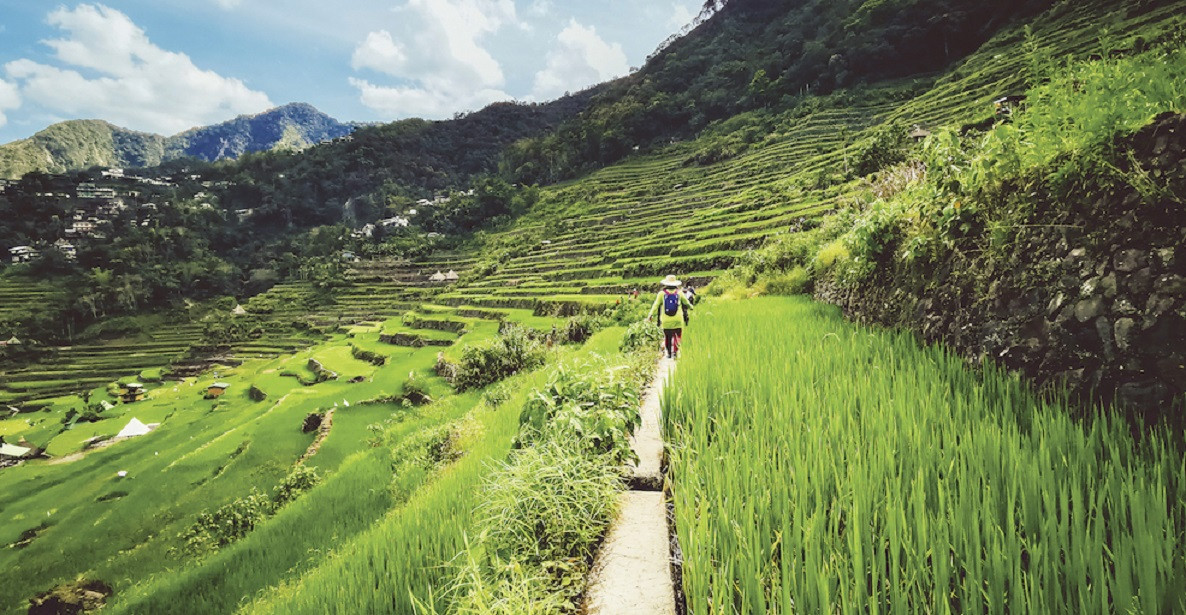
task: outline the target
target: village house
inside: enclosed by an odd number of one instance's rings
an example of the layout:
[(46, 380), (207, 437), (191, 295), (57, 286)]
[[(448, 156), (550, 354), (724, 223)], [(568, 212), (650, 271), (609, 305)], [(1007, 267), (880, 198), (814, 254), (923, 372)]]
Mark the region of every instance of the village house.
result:
[(10, 256), (13, 264), (32, 261), (40, 256), (40, 251), (32, 246), (23, 245), (21, 246), (16, 246), (9, 249)]
[(410, 224), (410, 219), (400, 216), (394, 216), (394, 217), (383, 219), (377, 222), (378, 225), (384, 227), (406, 227)]
[(143, 384), (138, 383), (128, 383), (123, 385), (119, 392), (119, 397), (122, 403), (130, 403), (140, 401), (146, 398), (146, 391)]
[(32, 448), (14, 445), (6, 443), (0, 443), (0, 461), (25, 459), (30, 456), (33, 451)]
[(72, 261), (77, 259), (77, 249), (73, 244), (63, 239), (58, 239), (53, 245), (66, 259)]
[(352, 231), (351, 236), (356, 239), (369, 238), (373, 237), (374, 229), (376, 228), (374, 224), (369, 223), (358, 229)]
[(452, 269), (445, 273), (443, 278), (447, 281), (455, 281), (459, 279), (459, 275)]
[(91, 182), (82, 182), (76, 188), (76, 194), (78, 199), (113, 199), (117, 196), (115, 189), (110, 187), (101, 187)]
[(217, 398), (224, 394), (227, 389), (229, 388), (230, 384), (225, 382), (216, 382), (207, 387), (204, 397), (207, 399), (212, 399)]

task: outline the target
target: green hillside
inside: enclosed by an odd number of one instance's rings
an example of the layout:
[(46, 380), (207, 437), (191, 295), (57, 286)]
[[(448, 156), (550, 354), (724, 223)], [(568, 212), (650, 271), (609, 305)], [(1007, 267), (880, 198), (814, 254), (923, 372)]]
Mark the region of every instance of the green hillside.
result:
[[(815, 292), (848, 308), (867, 296), (887, 305), (926, 284), (1008, 279), (1008, 269), (1063, 278), (1078, 293), (1041, 312), (1066, 313), (1094, 338), (1120, 340), (1096, 300), (1114, 274), (1112, 303), (1140, 282), (1149, 300), (1117, 312), (1172, 345), (1186, 310), (1179, 209), (1186, 197), (1181, 131), (1186, 129), (1185, 2), (1010, 2), (994, 8), (955, 1), (734, 2), (629, 79), (566, 102), (566, 111), (498, 106), (452, 124), (409, 122), (358, 129), (354, 139), (291, 153), (256, 154), (220, 170), (251, 188), (223, 193), (228, 211), (264, 194), (273, 210), (330, 216), (346, 195), (380, 194), (392, 214), (406, 213), (425, 188), (479, 188), (435, 208), (444, 219), (478, 220), (479, 231), (428, 242), (428, 226), (339, 246), (338, 226), (300, 238), (329, 251), (262, 293), (140, 318), (138, 331), (57, 349), (0, 374), (0, 401), (22, 411), (0, 421), (0, 436), (45, 449), (51, 457), (0, 469), (0, 613), (18, 613), (45, 591), (77, 597), (89, 582), (116, 613), (576, 613), (595, 549), (614, 513), (642, 384), (654, 373), (657, 330), (641, 322), (662, 276), (675, 274), (707, 296), (692, 313), (684, 352), (663, 396), (669, 500), (678, 538), (686, 612), (1174, 613), (1184, 611), (1186, 517), (1180, 428), (1034, 387), (986, 355), (973, 367), (951, 347), (924, 347), (913, 333), (857, 326), (808, 298), (752, 298)], [(641, 115), (614, 114), (676, 87), (659, 77), (671, 65), (698, 72), (689, 100), (732, 91), (693, 122), (672, 119), (609, 139), (602, 129)], [(1001, 300), (972, 284), (951, 311), (1024, 311), (1038, 289)], [(54, 302), (54, 286), (0, 277), (0, 298)], [(718, 52), (761, 61), (729, 70), (735, 83), (694, 67)], [(1099, 237), (1108, 250), (1098, 272), (1074, 249)], [(160, 425), (147, 435), (110, 442), (132, 417)], [(535, 188), (502, 186), (488, 176), (500, 155), (504, 177), (549, 182)], [(1026, 107), (996, 118), (995, 99), (1028, 92)], [(147, 399), (115, 403), (133, 378), (148, 384)], [(1118, 200), (1137, 221), (1110, 223), (1100, 214)], [(496, 118), (520, 121), (502, 134), (471, 132)], [(806, 55), (831, 55), (848, 45), (848, 65)], [(1035, 265), (1013, 254), (1054, 254)], [(1165, 371), (1173, 377), (1178, 355), (1167, 351)], [(366, 258), (338, 259), (347, 245)]]
[(191, 158), (210, 162), (228, 158), (236, 158), (245, 153), (275, 149), (297, 150), (349, 134), (355, 126), (343, 124), (307, 105), (294, 103), (251, 116), (243, 116), (215, 125), (195, 128), (170, 137), (128, 130), (99, 120), (72, 120), (54, 124), (31, 137), (0, 146), (0, 177), (14, 179), (34, 171), (61, 173), (86, 169), (95, 166), (126, 168), (150, 167), (179, 158)]

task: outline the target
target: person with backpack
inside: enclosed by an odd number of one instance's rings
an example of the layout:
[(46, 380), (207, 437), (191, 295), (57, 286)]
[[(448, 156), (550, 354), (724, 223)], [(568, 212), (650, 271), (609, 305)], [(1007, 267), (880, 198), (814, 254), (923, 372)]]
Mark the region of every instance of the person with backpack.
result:
[(664, 350), (667, 358), (674, 358), (678, 356), (683, 327), (688, 323), (690, 310), (692, 306), (679, 290), (681, 283), (674, 275), (668, 275), (661, 282), (662, 290), (660, 290), (652, 307), (648, 314), (648, 319), (655, 319), (664, 332)]

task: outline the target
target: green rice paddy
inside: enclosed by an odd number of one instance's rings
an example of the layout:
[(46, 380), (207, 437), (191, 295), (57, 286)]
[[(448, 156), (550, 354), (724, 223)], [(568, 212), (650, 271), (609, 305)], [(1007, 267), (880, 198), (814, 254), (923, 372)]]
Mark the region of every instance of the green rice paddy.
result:
[(920, 348), (912, 336), (848, 325), (835, 309), (800, 299), (775, 298), (715, 303), (702, 309), (694, 335), (688, 335), (679, 368), (664, 397), (677, 527), (684, 556), (683, 579), (690, 613), (1186, 613), (1186, 561), (1181, 542), (1186, 526), (1186, 483), (1181, 450), (1156, 430), (1135, 443), (1127, 425), (1103, 415), (1077, 423), (1059, 403), (1039, 399), (1011, 375), (989, 366), (975, 371), (940, 348)]

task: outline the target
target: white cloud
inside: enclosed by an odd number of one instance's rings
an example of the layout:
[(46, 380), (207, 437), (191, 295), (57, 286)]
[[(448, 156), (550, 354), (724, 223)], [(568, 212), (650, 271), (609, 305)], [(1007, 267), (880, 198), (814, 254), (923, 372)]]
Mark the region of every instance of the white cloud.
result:
[(225, 10), (230, 10), (236, 8), (241, 5), (241, 0), (215, 0), (216, 4), (220, 7)]
[(21, 100), (18, 89), (15, 85), (0, 79), (0, 127), (4, 126), (8, 121), (4, 111), (17, 108), (21, 105)]
[(98, 117), (129, 128), (171, 134), (195, 126), (224, 120), (235, 115), (262, 111), (273, 105), (264, 93), (252, 90), (241, 81), (199, 68), (184, 54), (167, 51), (154, 45), (143, 31), (122, 13), (102, 5), (81, 4), (74, 9), (59, 8), (48, 15), (47, 22), (65, 32), (64, 38), (42, 41), (52, 49), (61, 66), (53, 66), (26, 59), (15, 60), (5, 65), (6, 75), (19, 87), (21, 96), (28, 102), (52, 112), (72, 117)]
[(554, 98), (568, 91), (575, 91), (628, 73), (629, 67), (627, 57), (619, 43), (609, 44), (600, 37), (592, 26), (583, 26), (574, 19), (557, 36), (557, 47), (548, 53), (546, 67), (535, 75), (532, 97), (539, 101)]
[(407, 57), (402, 47), (394, 42), (389, 32), (385, 30), (369, 33), (364, 41), (357, 46), (353, 53), (351, 65), (354, 69), (369, 69), (388, 74), (398, 76), (407, 65)]
[(671, 15), (667, 23), (668, 28), (674, 32), (678, 32), (685, 26), (692, 22), (697, 15), (684, 4), (673, 3)]
[(402, 83), (391, 86), (376, 84), (366, 79), (350, 78), (348, 82), (359, 91), (361, 102), (369, 108), (390, 117), (420, 116), (430, 118), (446, 117), (454, 111), (471, 109), (511, 97), (502, 90), (505, 80), (501, 65), (480, 42), (482, 38), (498, 31), (506, 25), (519, 25), (513, 0), (410, 0), (396, 12), (401, 18), (404, 36), (398, 41), (386, 30), (371, 31), (356, 47), (352, 59), (352, 67), (358, 70), (370, 69), (396, 78)]
[(533, 0), (528, 12), (537, 17), (543, 17), (549, 14), (553, 7), (551, 0)]

